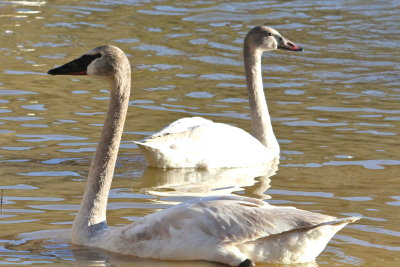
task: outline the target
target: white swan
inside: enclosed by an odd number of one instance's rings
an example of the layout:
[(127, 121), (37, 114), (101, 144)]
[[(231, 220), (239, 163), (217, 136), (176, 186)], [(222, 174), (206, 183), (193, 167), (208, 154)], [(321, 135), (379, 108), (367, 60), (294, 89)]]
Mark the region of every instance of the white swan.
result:
[(100, 139), (90, 169), (85, 190), (80, 207), (73, 224), (71, 234), (72, 243), (92, 247), (100, 248), (122, 254), (167, 260), (205, 260), (243, 267), (252, 266), (252, 262), (264, 261), (281, 263), (304, 262), (312, 261), (324, 248), (331, 237), (348, 223), (357, 220), (357, 218), (337, 219), (333, 217), (288, 207), (274, 207), (258, 199), (236, 196), (206, 197), (187, 202), (149, 215), (132, 224), (118, 228), (108, 228), (106, 221), (106, 207), (127, 110), (130, 91), (130, 65), (125, 53), (115, 46), (102, 46), (89, 51), (81, 57), (60, 67), (49, 70), (48, 74), (57, 75), (69, 74), (76, 75), (93, 75), (107, 78), (111, 85), (110, 102)]
[(142, 150), (150, 166), (160, 168), (229, 168), (254, 166), (263, 164), (279, 156), (280, 149), (272, 128), (271, 121), (263, 89), (261, 69), (261, 56), (264, 51), (280, 49), (295, 51), (302, 51), (302, 48), (296, 45), (281, 35), (275, 30), (266, 26), (259, 26), (250, 30), (245, 39), (243, 48), (244, 54), (244, 62), (250, 107), (252, 135), (241, 129), (227, 124), (218, 123), (199, 117), (179, 119), (160, 131), (136, 143)]

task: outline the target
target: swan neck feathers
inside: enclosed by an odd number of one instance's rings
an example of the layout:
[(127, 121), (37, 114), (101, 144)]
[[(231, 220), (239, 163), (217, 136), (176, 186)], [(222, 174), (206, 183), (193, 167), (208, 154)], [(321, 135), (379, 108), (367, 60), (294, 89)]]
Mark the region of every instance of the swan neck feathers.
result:
[(250, 109), (252, 134), (257, 139), (268, 149), (272, 151), (277, 156), (279, 153), (280, 149), (272, 128), (271, 120), (264, 92), (262, 76), (261, 62), (261, 58), (263, 51), (261, 48), (254, 46), (253, 40), (250, 35), (251, 31), (245, 39), (243, 50), (245, 71)]
[(81, 244), (90, 239), (92, 234), (101, 232), (100, 229), (106, 226), (106, 209), (109, 191), (111, 186), (116, 161), (124, 124), (128, 107), (130, 91), (130, 65), (128, 60), (122, 51), (111, 46), (107, 46), (100, 50), (102, 54), (102, 60), (98, 60), (96, 64), (88, 66), (92, 69), (88, 74), (103, 76), (109, 80), (111, 86), (110, 99), (105, 121), (102, 129), (101, 136), (96, 149), (89, 172), (85, 191), (78, 214), (76, 216), (72, 230), (72, 236), (73, 242)]

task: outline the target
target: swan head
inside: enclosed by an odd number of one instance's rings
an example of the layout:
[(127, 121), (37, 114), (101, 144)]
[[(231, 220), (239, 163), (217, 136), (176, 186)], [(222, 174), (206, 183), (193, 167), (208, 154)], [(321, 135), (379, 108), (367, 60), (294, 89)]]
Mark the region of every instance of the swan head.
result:
[(97, 47), (85, 53), (84, 55), (61, 66), (48, 71), (48, 74), (53, 75), (91, 75), (107, 77), (113, 77), (119, 72), (123, 72), (130, 73), (130, 66), (129, 61), (127, 57), (123, 51), (117, 47), (110, 45)]
[(300, 46), (295, 44), (286, 38), (281, 35), (278, 31), (270, 27), (266, 26), (257, 26), (250, 30), (246, 37), (244, 42), (247, 47), (254, 50), (261, 50), (262, 52), (267, 51), (280, 49), (284, 50), (297, 51), (304, 51)]

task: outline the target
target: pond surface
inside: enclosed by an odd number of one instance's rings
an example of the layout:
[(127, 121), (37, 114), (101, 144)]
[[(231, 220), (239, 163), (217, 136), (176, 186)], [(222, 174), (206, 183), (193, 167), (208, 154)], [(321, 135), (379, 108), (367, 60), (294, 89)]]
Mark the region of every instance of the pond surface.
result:
[[(72, 76), (52, 77), (46, 75), (47, 70), (77, 57), (91, 48), (105, 44), (117, 45), (129, 55), (133, 70), (133, 85), (129, 110), (110, 197), (108, 220), (111, 226), (121, 226), (137, 220), (141, 217), (199, 195), (236, 194), (261, 198), (275, 205), (287, 205), (340, 217), (360, 215), (363, 219), (347, 227), (335, 236), (324, 251), (311, 266), (400, 266), (400, 185), (399, 181), (400, 77), (399, 63), (400, 1), (224, 1), (114, 0), (92, 1), (55, 1), (0, 1), (0, 172), (2, 203), (0, 218), (0, 265), (67, 266), (221, 266), (206, 262), (174, 263), (127, 258), (99, 251), (71, 246), (66, 237), (78, 207), (107, 106), (109, 85), (89, 77)], [(264, 83), (275, 133), (281, 145), (281, 161), (269, 172), (270, 179), (254, 179), (258, 170), (236, 171), (164, 171), (147, 168), (142, 154), (132, 140), (138, 140), (156, 131), (176, 119), (186, 116), (201, 116), (250, 130), (249, 114), (242, 59), (242, 41), (249, 28), (264, 23), (275, 28), (292, 41), (305, 47), (303, 54), (282, 51), (267, 53), (263, 60)]]

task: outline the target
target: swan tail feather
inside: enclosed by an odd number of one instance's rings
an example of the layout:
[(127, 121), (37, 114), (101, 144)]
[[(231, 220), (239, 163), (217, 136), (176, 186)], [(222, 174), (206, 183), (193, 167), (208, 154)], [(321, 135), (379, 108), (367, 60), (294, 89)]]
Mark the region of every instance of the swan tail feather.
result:
[(348, 217), (344, 218), (340, 218), (330, 221), (322, 223), (316, 226), (329, 225), (346, 225), (350, 223), (353, 223), (358, 220), (362, 218), (359, 217)]
[(170, 166), (169, 167), (170, 164), (166, 162), (165, 156), (161, 149), (156, 146), (156, 144), (148, 143), (150, 142), (137, 141), (133, 141), (140, 149), (149, 165), (149, 166), (159, 168), (169, 168)]

